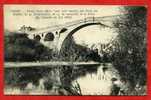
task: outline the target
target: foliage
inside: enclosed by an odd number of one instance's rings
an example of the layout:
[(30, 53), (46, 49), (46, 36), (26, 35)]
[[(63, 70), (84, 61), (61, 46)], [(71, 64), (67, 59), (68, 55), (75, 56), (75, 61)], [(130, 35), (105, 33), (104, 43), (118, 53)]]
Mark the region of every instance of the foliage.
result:
[[(5, 56), (4, 58), (6, 62), (12, 61), (17, 62), (26, 62), (37, 61), (50, 60), (51, 57), (52, 59), (52, 51), (45, 47), (37, 41), (33, 40), (30, 40), (27, 36), (27, 34), (22, 33), (18, 33), (6, 31), (8, 32), (5, 35), (5, 49), (4, 47), (5, 52)], [(25, 69), (27, 68), (18, 69), (20, 68), (17, 68), (13, 69), (5, 69), (5, 83), (11, 85), (22, 85), (24, 87), (27, 83), (33, 81), (31, 82), (37, 83), (39, 78), (43, 76), (46, 73), (50, 71), (51, 70), (45, 69), (37, 69), (33, 68)]]
[(91, 50), (91, 49), (75, 43), (75, 42), (72, 36), (70, 37), (67, 38), (69, 39), (66, 39), (64, 44), (63, 45), (61, 50), (60, 55), (61, 60), (70, 61), (100, 61), (100, 56), (98, 55), (98, 51), (96, 50), (97, 51)]
[[(25, 62), (26, 61), (48, 61), (53, 60), (53, 61), (57, 60), (68, 61), (82, 61), (95, 60), (99, 60), (99, 57), (96, 52), (89, 49), (83, 46), (77, 45), (73, 39), (72, 36), (67, 42), (66, 40), (65, 46), (61, 52), (61, 55), (58, 55), (54, 54), (54, 52), (49, 49), (45, 47), (38, 41), (29, 39), (26, 34), (20, 33), (14, 33), (16, 32), (10, 33), (8, 32), (6, 36), (5, 34), (5, 61)], [(69, 87), (70, 85), (71, 80), (82, 74), (83, 72), (85, 73), (87, 72), (86, 68), (79, 67), (81, 68), (73, 67), (65, 67), (64, 65), (64, 67), (58, 70), (59, 72), (60, 70), (60, 76), (53, 76), (53, 73), (57, 71), (49, 68), (31, 68), (11, 69), (6, 69), (5, 72), (5, 84), (10, 85), (21, 85), (24, 87), (30, 82), (35, 83), (33, 84), (38, 85), (38, 80), (41, 78), (45, 77), (47, 81), (46, 80), (45, 86), (47, 87), (45, 88), (50, 90), (53, 87), (51, 86), (56, 84), (54, 80), (60, 77), (63, 84), (64, 88), (68, 88), (71, 91)], [(97, 55), (98, 56), (94, 56), (95, 55)], [(68, 83), (67, 81), (68, 79)]]
[(19, 33), (9, 33), (9, 35), (6, 35), (5, 38), (5, 61), (35, 61), (39, 60), (38, 61), (48, 60), (53, 57), (51, 57), (52, 51), (45, 47), (37, 41), (35, 40), (30, 40), (27, 36), (27, 34)]
[(133, 89), (136, 85), (136, 84), (143, 85), (147, 84), (146, 83), (147, 78), (146, 77), (146, 43), (146, 16), (147, 12), (145, 7), (137, 6), (139, 7), (125, 7), (123, 11), (126, 12), (128, 12), (128, 14), (115, 21), (115, 26), (118, 27), (117, 32), (119, 33), (118, 37), (118, 41), (120, 45), (120, 50), (119, 48), (113, 53), (114, 57), (113, 63), (116, 68), (120, 73), (122, 78), (130, 82)]

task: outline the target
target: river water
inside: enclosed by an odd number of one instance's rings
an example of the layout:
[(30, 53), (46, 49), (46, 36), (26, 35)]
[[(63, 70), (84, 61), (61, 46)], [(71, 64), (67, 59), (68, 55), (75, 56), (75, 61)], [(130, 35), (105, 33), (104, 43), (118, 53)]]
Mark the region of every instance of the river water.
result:
[[(77, 77), (72, 78), (74, 79), (69, 78), (71, 84), (73, 88), (77, 86), (78, 84), (80, 91), (77, 91), (82, 95), (109, 95), (111, 94), (111, 90), (113, 85), (112, 79), (115, 78), (117, 79), (116, 82), (118, 85), (120, 82), (120, 77), (118, 72), (113, 66), (111, 63), (106, 63), (98, 66), (82, 66), (78, 68), (81, 68), (77, 70), (77, 73), (79, 74), (73, 75)], [(26, 88), (30, 88), (24, 91), (20, 90), (20, 88), (16, 87), (9, 87), (5, 88), (5, 94), (20, 94), (37, 95), (52, 95), (55, 93), (50, 92), (51, 90), (48, 91), (43, 88), (36, 87), (32, 84), (34, 83), (28, 83), (26, 87)], [(42, 86), (45, 80), (42, 78), (40, 82), (40, 83)], [(67, 76), (70, 76), (68, 72)], [(65, 80), (66, 81), (69, 79)], [(59, 95), (58, 93), (57, 95)], [(84, 70), (86, 71), (83, 71)], [(27, 91), (29, 92), (26, 92)]]
[(111, 63), (105, 63), (107, 64), (102, 64), (98, 67), (96, 72), (92, 73), (87, 73), (83, 76), (79, 76), (79, 77), (72, 81), (72, 85), (75, 86), (78, 84), (80, 86), (80, 90), (82, 95), (110, 95), (111, 93), (111, 89), (113, 85), (112, 80), (110, 79), (115, 78), (117, 79), (117, 83), (120, 83), (120, 77), (118, 72), (113, 66)]

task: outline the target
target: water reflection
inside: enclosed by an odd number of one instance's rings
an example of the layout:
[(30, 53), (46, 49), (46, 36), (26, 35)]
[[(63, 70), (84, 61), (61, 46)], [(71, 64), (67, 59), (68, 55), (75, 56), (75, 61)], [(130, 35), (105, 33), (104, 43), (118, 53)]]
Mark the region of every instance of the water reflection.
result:
[[(45, 68), (41, 69), (41, 68), (38, 69), (34, 68), (30, 69), (26, 69), (26, 68), (19, 71), (23, 74), (21, 78), (17, 79), (22, 83), (26, 82), (25, 83), (24, 89), (21, 85), (21, 87), (17, 87), (11, 86), (6, 88), (5, 91), (6, 94), (33, 94), (31, 95), (36, 94), (43, 95), (41, 94), (50, 95), (108, 95), (112, 94), (113, 81), (117, 80), (116, 81), (116, 85), (120, 83), (120, 77), (118, 71), (115, 69), (114, 68), (111, 63), (105, 63), (98, 66), (90, 65), (92, 66), (64, 66), (56, 67), (52, 69)], [(27, 73), (28, 71), (28, 75)]]
[[(77, 85), (78, 84), (80, 88), (80, 90), (82, 95), (109, 95), (111, 94), (111, 90), (113, 85), (112, 79), (115, 78), (118, 82), (120, 79), (120, 77), (117, 70), (115, 69), (114, 68), (111, 63), (106, 63), (108, 64), (101, 64), (101, 65), (97, 67), (96, 71), (92, 72), (86, 71), (88, 72), (84, 74), (86, 75), (81, 75), (77, 77), (77, 78), (72, 81), (72, 84), (75, 88)], [(91, 68), (93, 67), (88, 67)]]

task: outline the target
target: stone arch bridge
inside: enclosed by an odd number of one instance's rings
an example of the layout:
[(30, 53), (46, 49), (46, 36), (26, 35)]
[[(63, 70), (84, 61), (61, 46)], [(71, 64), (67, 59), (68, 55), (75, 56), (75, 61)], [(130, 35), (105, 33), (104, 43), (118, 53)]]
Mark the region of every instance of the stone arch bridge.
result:
[[(32, 30), (28, 30), (26, 33), (27, 33), (29, 38), (32, 39), (36, 39), (36, 40), (41, 42), (42, 44), (51, 49), (59, 53), (62, 47), (62, 46), (67, 39), (69, 38), (75, 33), (79, 30), (85, 27), (92, 25), (98, 25), (102, 28), (106, 27), (109, 28), (118, 28), (116, 27), (112, 27), (114, 26), (113, 24), (113, 20), (117, 19), (115, 18), (120, 18), (121, 15), (116, 15), (114, 16), (97, 17), (91, 17), (85, 18), (81, 20), (78, 20), (66, 23), (61, 25), (57, 25), (49, 27), (38, 29)], [(25, 32), (25, 30), (23, 31)]]

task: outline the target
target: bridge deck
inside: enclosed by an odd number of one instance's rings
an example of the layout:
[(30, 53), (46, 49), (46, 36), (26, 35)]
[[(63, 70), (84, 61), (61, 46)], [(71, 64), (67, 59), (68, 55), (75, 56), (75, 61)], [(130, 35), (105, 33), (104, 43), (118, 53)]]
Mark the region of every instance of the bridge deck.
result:
[(53, 62), (49, 61), (50, 62), (5, 62), (4, 67), (5, 68), (17, 68), (32, 67), (50, 67), (51, 69), (51, 67), (66, 66), (89, 66), (96, 65), (100, 65), (100, 63), (96, 62), (67, 62), (59, 61), (55, 62), (57, 61)]
[[(99, 22), (104, 23), (102, 22), (107, 22), (113, 20), (114, 17), (114, 19), (117, 18), (121, 18), (119, 17), (124, 16), (120, 14), (120, 15), (105, 16), (99, 17), (89, 17), (82, 19), (70, 22), (67, 22), (63, 24), (55, 25), (49, 27), (37, 29), (29, 32), (27, 33), (32, 34), (33, 32), (33, 34), (37, 33), (38, 34), (42, 34), (44, 30), (50, 32), (50, 31), (54, 31), (59, 30), (63, 28), (66, 28), (76, 25), (83, 23), (97, 22), (98, 23)], [(108, 27), (113, 28), (113, 27), (106, 25), (106, 27)], [(125, 13), (124, 15), (126, 15)]]

